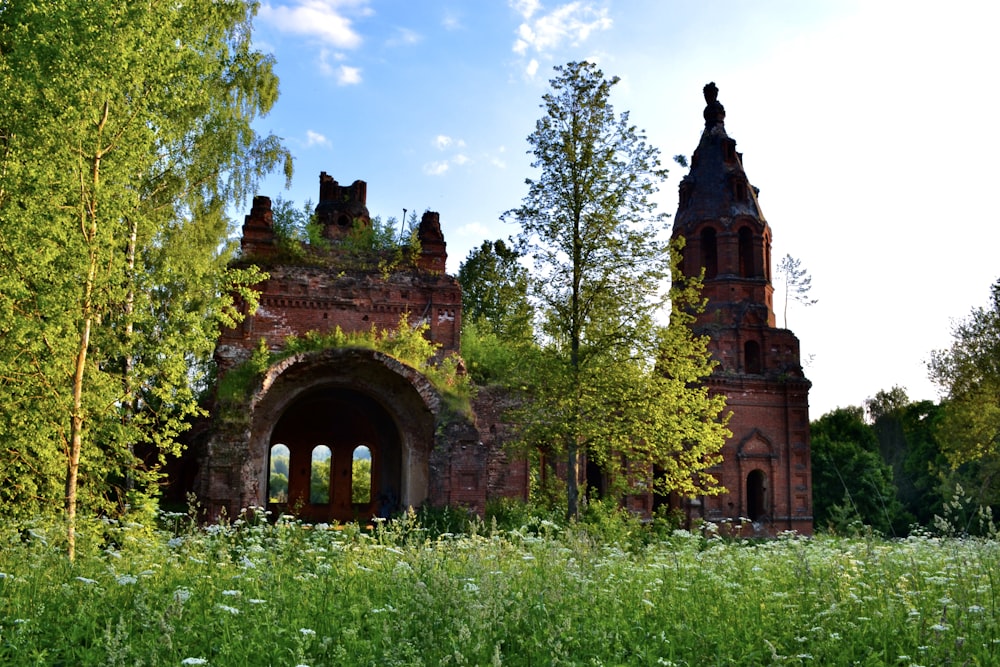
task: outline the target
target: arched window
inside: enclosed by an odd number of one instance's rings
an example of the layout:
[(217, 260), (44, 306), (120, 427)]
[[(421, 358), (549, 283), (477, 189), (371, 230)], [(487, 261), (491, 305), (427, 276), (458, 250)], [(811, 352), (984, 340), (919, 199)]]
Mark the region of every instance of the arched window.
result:
[(747, 227), (742, 227), (739, 231), (738, 239), (739, 243), (739, 272), (741, 277), (751, 277), (755, 274), (753, 258), (753, 232)]
[(370, 504), (372, 494), (372, 459), (369, 447), (362, 445), (354, 448), (352, 463), (352, 504)]
[(755, 522), (764, 518), (767, 514), (767, 483), (766, 476), (762, 470), (755, 469), (748, 474), (746, 482), (746, 498), (747, 516), (750, 520)]
[(313, 448), (311, 459), (310, 490), (310, 504), (328, 504), (330, 500), (330, 469), (332, 452), (327, 445), (320, 445)]
[(270, 448), (268, 483), (268, 503), (288, 503), (288, 483), (290, 450), (285, 444), (275, 444)]
[(702, 266), (705, 271), (705, 278), (709, 279), (713, 278), (717, 275), (718, 269), (716, 233), (713, 228), (707, 227), (701, 231), (701, 244)]
[(744, 372), (751, 374), (760, 374), (762, 371), (762, 363), (760, 345), (755, 341), (746, 341), (744, 344)]

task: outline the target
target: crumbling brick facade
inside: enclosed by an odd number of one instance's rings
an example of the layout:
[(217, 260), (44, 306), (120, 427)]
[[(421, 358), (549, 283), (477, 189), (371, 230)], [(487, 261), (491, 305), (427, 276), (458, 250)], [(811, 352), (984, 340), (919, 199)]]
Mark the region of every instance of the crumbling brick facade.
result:
[[(291, 512), (312, 521), (364, 519), (423, 504), (462, 506), (481, 513), (489, 496), (525, 496), (527, 481), (524, 465), (508, 461), (497, 436), (499, 414), (485, 407), (481, 418), (449, 412), (436, 389), (421, 373), (382, 353), (357, 349), (337, 349), (292, 355), (269, 367), (235, 404), (218, 401), (209, 427), (192, 449), (194, 478), (191, 484), (210, 517), (252, 506)], [(387, 266), (373, 257), (359, 259), (345, 254), (341, 244), (356, 227), (370, 224), (364, 181), (342, 186), (324, 172), (320, 176), (320, 196), (315, 218), (330, 247), (298, 255), (283, 248), (275, 229), (270, 199), (256, 196), (242, 229), (240, 263), (254, 263), (269, 274), (257, 287), (260, 306), (237, 327), (221, 333), (215, 353), (221, 387), (230, 373), (238, 374), (262, 342), (271, 351), (281, 350), (288, 336), (331, 331), (394, 330), (405, 313), (411, 325), (428, 324), (427, 336), (438, 345), (441, 357), (460, 351), (461, 291), (455, 278), (445, 274), (446, 246), (437, 212), (425, 212), (418, 227), (419, 252)], [(352, 465), (360, 446), (371, 455), (371, 495), (363, 503), (352, 497)], [(272, 456), (287, 456), (287, 497), (271, 503)], [(316, 498), (313, 488), (318, 447), (322, 450), (323, 474), (329, 466), (329, 492)]]

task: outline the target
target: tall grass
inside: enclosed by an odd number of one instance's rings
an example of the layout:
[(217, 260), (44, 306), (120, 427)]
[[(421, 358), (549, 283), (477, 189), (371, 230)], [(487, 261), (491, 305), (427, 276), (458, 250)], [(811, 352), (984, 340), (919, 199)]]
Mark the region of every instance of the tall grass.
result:
[(878, 539), (788, 536), (765, 542), (734, 542), (683, 531), (643, 540), (605, 541), (582, 527), (542, 520), (505, 530), (475, 522), (466, 534), (432, 534), (413, 515), (366, 530), (356, 525), (310, 527), (291, 520), (258, 523), (243, 517), (223, 526), (201, 529), (174, 515), (175, 525), (157, 528), (111, 525), (102, 541), (82, 545), (75, 565), (68, 563), (55, 543), (59, 530), (40, 527), (2, 533), (0, 559), (0, 664), (24, 665), (750, 665), (765, 664), (980, 665), (1000, 664), (1000, 621), (997, 604), (1000, 552), (996, 541), (919, 536), (892, 542)]

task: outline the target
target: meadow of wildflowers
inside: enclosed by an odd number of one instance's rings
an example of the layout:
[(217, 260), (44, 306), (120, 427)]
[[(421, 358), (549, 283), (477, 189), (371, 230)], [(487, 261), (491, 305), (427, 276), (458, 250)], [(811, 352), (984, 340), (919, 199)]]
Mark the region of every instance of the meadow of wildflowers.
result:
[(37, 527), (0, 533), (0, 664), (23, 665), (752, 665), (767, 664), (1000, 665), (1000, 548), (995, 541), (921, 536), (901, 540), (783, 537), (765, 542), (732, 541), (681, 531), (640, 542), (608, 543), (581, 527), (542, 522), (507, 531), (480, 524), (465, 534), (430, 534), (411, 517), (365, 530), (356, 526), (307, 526), (291, 520), (256, 523), (241, 520), (211, 528), (154, 529), (118, 525), (82, 548), (71, 565), (55, 542), (60, 532)]

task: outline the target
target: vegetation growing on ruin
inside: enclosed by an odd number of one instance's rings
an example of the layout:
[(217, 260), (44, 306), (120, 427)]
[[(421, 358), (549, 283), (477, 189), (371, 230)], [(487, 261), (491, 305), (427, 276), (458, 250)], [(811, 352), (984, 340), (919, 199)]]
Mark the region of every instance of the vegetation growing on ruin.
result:
[(311, 331), (302, 336), (289, 336), (279, 350), (269, 350), (263, 338), (249, 360), (227, 372), (219, 383), (217, 396), (224, 415), (236, 418), (245, 414), (245, 407), (250, 395), (266, 370), (279, 361), (297, 354), (332, 349), (355, 348), (372, 350), (386, 354), (421, 372), (441, 394), (447, 409), (460, 414), (469, 414), (471, 410), (470, 402), (473, 395), (473, 386), (468, 376), (460, 370), (459, 359), (450, 355), (441, 359), (438, 354), (439, 344), (431, 342), (425, 335), (429, 328), (427, 323), (411, 325), (408, 313), (403, 313), (395, 329), (380, 330), (373, 325), (371, 329), (354, 332), (344, 332), (339, 326), (328, 332)]
[(267, 258), (245, 257), (240, 261), (247, 262), (276, 263), (333, 268), (344, 271), (375, 270), (385, 276), (395, 271), (413, 268), (422, 249), (418, 234), (418, 220), (414, 212), (402, 226), (396, 218), (390, 217), (383, 221), (379, 215), (367, 221), (355, 219), (350, 230), (342, 237), (335, 240), (324, 236), (322, 226), (316, 219), (314, 204), (308, 200), (299, 208), (294, 202), (278, 197), (272, 205), (272, 216), (277, 252), (274, 256)]

